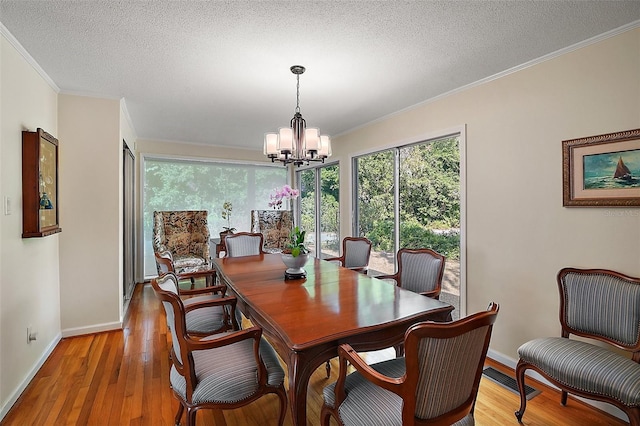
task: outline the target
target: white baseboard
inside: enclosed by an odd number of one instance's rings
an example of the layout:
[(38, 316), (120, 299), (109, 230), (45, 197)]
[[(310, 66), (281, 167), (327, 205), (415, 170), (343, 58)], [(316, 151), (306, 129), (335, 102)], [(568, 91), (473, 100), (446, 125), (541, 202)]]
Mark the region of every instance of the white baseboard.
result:
[(62, 330), (62, 338), (77, 336), (108, 331), (118, 330), (122, 329), (123, 325), (122, 322), (114, 322), (110, 323), (99, 324), (85, 327), (70, 328)]
[(46, 361), (62, 338), (61, 334), (57, 334), (54, 338), (28, 373), (24, 379), (9, 397), (5, 405), (0, 408), (0, 421), (4, 418), (26, 388)]
[[(571, 394), (571, 396), (583, 402), (622, 420), (628, 422), (628, 416), (620, 409), (610, 404), (602, 402), (587, 399)], [(496, 351), (489, 349), (487, 355), (489, 358), (514, 370), (514, 372), (518, 361)], [(556, 386), (552, 384), (545, 378), (535, 371), (531, 370), (527, 370), (526, 375), (552, 388), (559, 390)]]

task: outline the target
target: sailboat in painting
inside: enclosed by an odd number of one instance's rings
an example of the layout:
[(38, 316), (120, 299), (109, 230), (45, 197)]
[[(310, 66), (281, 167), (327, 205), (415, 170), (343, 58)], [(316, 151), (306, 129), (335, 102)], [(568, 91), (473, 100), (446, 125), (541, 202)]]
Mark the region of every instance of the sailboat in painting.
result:
[(629, 169), (624, 163), (621, 156), (620, 155), (615, 172), (613, 177), (616, 179), (626, 180), (628, 181), (632, 180), (632, 176), (630, 171)]

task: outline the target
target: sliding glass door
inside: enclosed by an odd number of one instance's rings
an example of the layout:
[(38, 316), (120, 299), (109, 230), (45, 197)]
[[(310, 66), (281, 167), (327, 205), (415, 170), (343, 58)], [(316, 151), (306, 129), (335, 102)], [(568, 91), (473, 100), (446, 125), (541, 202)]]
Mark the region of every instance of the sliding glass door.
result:
[(336, 164), (302, 170), (297, 172), (297, 178), (301, 193), (300, 205), (301, 209), (301, 226), (307, 233), (307, 247), (314, 256), (321, 258), (337, 256), (339, 251), (339, 168)]
[(395, 233), (395, 175), (396, 171), (395, 160), (395, 153), (392, 149), (355, 158), (353, 171), (354, 170), (356, 186), (354, 193), (356, 197), (355, 206), (356, 218), (354, 235), (368, 238), (373, 242), (370, 259), (369, 269), (380, 274), (394, 274)]
[(371, 260), (369, 266), (373, 273), (394, 273), (397, 268), (396, 253), (401, 248), (431, 248), (447, 257), (442, 298), (459, 308), (460, 270), (460, 163), (459, 134), (390, 149), (353, 158), (354, 177), (355, 233), (370, 239), (373, 244)]

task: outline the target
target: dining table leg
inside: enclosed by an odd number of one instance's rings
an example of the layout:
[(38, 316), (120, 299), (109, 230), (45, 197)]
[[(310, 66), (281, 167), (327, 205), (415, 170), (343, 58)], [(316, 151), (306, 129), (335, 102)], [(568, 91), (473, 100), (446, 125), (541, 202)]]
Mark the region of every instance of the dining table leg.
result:
[(307, 404), (307, 392), (309, 380), (313, 371), (309, 364), (309, 360), (305, 358), (304, 354), (297, 352), (291, 352), (288, 364), (288, 378), (289, 386), (288, 395), (291, 409), (293, 424), (297, 426), (307, 426), (307, 418), (306, 414)]

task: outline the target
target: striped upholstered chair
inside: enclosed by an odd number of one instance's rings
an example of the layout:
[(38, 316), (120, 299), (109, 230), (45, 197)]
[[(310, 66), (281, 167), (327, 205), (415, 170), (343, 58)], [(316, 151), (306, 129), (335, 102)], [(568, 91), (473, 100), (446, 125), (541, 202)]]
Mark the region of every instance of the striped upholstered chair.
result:
[[(205, 336), (233, 329), (239, 329), (239, 323), (234, 322), (237, 300), (233, 297), (224, 297), (226, 286), (214, 286), (191, 290), (180, 289), (177, 276), (174, 272), (169, 272), (152, 281), (152, 286), (157, 293), (160, 291), (173, 294), (177, 297), (183, 296), (182, 301), (184, 308), (186, 332), (194, 336)], [(167, 323), (171, 328), (171, 319), (167, 314)]]
[[(454, 322), (442, 323), (424, 322), (412, 326), (405, 335), (405, 357), (398, 358), (369, 365), (347, 344), (341, 345), (338, 350), (340, 369), (338, 381), (323, 389), (324, 403), (321, 413), (321, 425), (328, 426), (332, 415), (344, 426), (359, 425), (407, 426), (420, 424), (461, 426), (474, 424), (473, 411), (492, 330), (499, 309), (498, 305), (491, 303), (487, 311), (475, 314)], [(347, 375), (348, 363), (355, 367), (355, 372)]]
[[(560, 311), (561, 337), (548, 337), (535, 339), (524, 344), (518, 349), (519, 359), (516, 369), (516, 375), (519, 388), (524, 390), (526, 369), (533, 369), (562, 390), (561, 403), (566, 406), (568, 392), (585, 398), (611, 403), (626, 413), (632, 426), (640, 426), (640, 278), (633, 278), (610, 270), (565, 268), (558, 273), (557, 279), (560, 296)], [(521, 391), (521, 405), (515, 415), (521, 422), (526, 406), (526, 395)], [(629, 352), (630, 358), (610, 349), (613, 347)], [(569, 339), (571, 334), (582, 337), (582, 340)], [(596, 341), (605, 342), (605, 346), (592, 343)]]
[(372, 242), (366, 238), (362, 237), (344, 237), (342, 244), (342, 255), (339, 257), (332, 257), (323, 259), (327, 261), (337, 261), (344, 267), (366, 274), (370, 257)]
[(399, 287), (433, 298), (439, 299), (446, 260), (444, 256), (430, 249), (410, 249), (404, 248), (399, 250), (397, 255), (398, 271), (396, 274), (378, 276), (379, 279), (393, 279)]
[(152, 282), (155, 292), (162, 302), (170, 325), (172, 349), (171, 353), (172, 365), (170, 373), (170, 385), (176, 398), (180, 403), (174, 422), (178, 426), (186, 407), (186, 426), (195, 425), (197, 411), (201, 409), (212, 409), (216, 410), (233, 409), (250, 403), (269, 393), (275, 393), (279, 398), (279, 425), (283, 425), (286, 412), (287, 399), (284, 384), (284, 373), (274, 350), (262, 336), (262, 329), (253, 327), (244, 330), (227, 332), (195, 339), (191, 337), (187, 330), (187, 309), (175, 292), (163, 290), (162, 281), (164, 277)]
[(228, 257), (237, 257), (255, 255), (263, 253), (263, 234), (257, 233), (240, 232), (235, 234), (230, 234), (225, 237), (225, 243)]

